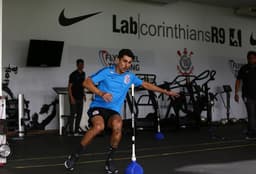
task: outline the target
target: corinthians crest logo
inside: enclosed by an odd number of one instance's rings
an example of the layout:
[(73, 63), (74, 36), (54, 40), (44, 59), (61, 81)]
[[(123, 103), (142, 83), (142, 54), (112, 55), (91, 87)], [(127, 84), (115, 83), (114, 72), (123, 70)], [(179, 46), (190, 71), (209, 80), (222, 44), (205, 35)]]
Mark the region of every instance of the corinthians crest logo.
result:
[(194, 54), (191, 50), (188, 54), (187, 48), (184, 48), (183, 52), (182, 53), (179, 49), (177, 52), (178, 56), (180, 57), (179, 64), (178, 66), (177, 64), (177, 68), (180, 74), (184, 75), (188, 75), (192, 74), (194, 68), (192, 64), (191, 57)]

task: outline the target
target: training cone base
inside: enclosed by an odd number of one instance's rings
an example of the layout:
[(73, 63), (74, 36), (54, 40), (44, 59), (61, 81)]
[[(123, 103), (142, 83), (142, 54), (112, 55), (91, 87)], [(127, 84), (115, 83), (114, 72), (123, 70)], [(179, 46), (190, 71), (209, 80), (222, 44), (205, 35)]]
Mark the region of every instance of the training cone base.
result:
[(160, 132), (157, 132), (155, 135), (155, 139), (158, 140), (163, 140), (164, 138), (164, 134)]
[(127, 167), (125, 170), (125, 174), (143, 174), (144, 172), (142, 166), (137, 163), (136, 161), (132, 161)]

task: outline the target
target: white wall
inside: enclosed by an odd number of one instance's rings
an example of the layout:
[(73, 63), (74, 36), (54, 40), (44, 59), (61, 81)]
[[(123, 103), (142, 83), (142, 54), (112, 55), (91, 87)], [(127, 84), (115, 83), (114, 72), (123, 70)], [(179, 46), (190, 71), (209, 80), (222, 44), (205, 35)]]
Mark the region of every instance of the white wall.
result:
[[(231, 9), (181, 2), (162, 6), (144, 3), (137, 3), (133, 1), (117, 0), (99, 1), (101, 0), (46, 0), (42, 1), (28, 0), (4, 0), (3, 17), (3, 65), (13, 64), (19, 66), (19, 71), (17, 75), (13, 75), (11, 79), (10, 85), (15, 94), (24, 93), (25, 97), (31, 101), (30, 108), (32, 112), (38, 112), (42, 104), (50, 102), (56, 96), (51, 87), (58, 86), (67, 86), (67, 81), (69, 73), (75, 69), (75, 60), (78, 58), (84, 58), (86, 62), (86, 71), (88, 75), (94, 72), (102, 66), (99, 61), (98, 50), (105, 49), (115, 55), (120, 48), (132, 48), (138, 57), (140, 61), (140, 72), (149, 73), (157, 73), (159, 83), (165, 80), (172, 80), (177, 74), (177, 66), (180, 59), (176, 52), (185, 48), (194, 52), (192, 59), (195, 75), (208, 68), (217, 70), (216, 82), (211, 83), (213, 90), (224, 84), (228, 84), (233, 85), (235, 80), (228, 63), (228, 59), (233, 59), (239, 62), (245, 62), (245, 57), (248, 50), (256, 49), (249, 44), (249, 36), (256, 29), (255, 19), (244, 18), (235, 16)], [(169, 37), (146, 36), (136, 37), (138, 35), (114, 33), (112, 30), (112, 16), (114, 13), (117, 17), (117, 27), (120, 27), (120, 21), (123, 19), (129, 20), (132, 16), (136, 21), (139, 14), (142, 23), (159, 25), (174, 26), (174, 24), (180, 24), (185, 28), (187, 24), (192, 28), (206, 31), (211, 30), (212, 26), (224, 28), (226, 34), (225, 38), (226, 40), (225, 44), (219, 44), (203, 41), (197, 41), (182, 39), (176, 39)], [(26, 67), (26, 59), (29, 41), (31, 39), (63, 40), (65, 44), (62, 58), (61, 67), (53, 68), (32, 68)], [(102, 13), (70, 26), (64, 27), (58, 23), (58, 17), (63, 8), (67, 17), (73, 17), (95, 12), (102, 11)], [(228, 38), (228, 34), (229, 28), (234, 28), (242, 31), (242, 47), (233, 47), (229, 45)], [(245, 110), (243, 104), (235, 104), (232, 100), (232, 115), (238, 117), (245, 117)], [(223, 106), (219, 100), (216, 106), (215, 113), (215, 119), (219, 119), (225, 116), (225, 112)], [(56, 128), (56, 119), (47, 128), (49, 129)]]

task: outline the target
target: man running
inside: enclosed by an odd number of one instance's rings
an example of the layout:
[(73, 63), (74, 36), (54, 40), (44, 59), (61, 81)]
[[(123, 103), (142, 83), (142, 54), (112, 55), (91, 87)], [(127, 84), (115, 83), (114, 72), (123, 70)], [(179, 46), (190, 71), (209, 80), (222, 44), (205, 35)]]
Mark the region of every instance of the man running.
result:
[(129, 70), (132, 64), (133, 58), (134, 60), (134, 55), (132, 51), (128, 49), (123, 49), (119, 52), (117, 61), (115, 66), (109, 67), (104, 68), (99, 71), (85, 80), (83, 84), (86, 88), (95, 94), (95, 97), (90, 106), (89, 111), (88, 109), (89, 120), (91, 124), (91, 128), (86, 132), (81, 141), (78, 148), (71, 154), (65, 162), (65, 167), (69, 170), (73, 170), (75, 163), (78, 159), (81, 154), (85, 152), (89, 144), (93, 139), (97, 135), (101, 133), (106, 127), (112, 129), (112, 134), (110, 140), (110, 146), (105, 165), (105, 169), (108, 174), (117, 174), (118, 172), (113, 163), (113, 156), (118, 147), (120, 141), (122, 136), (122, 119), (120, 115), (121, 109), (125, 99), (127, 93), (131, 85), (140, 86), (148, 90), (163, 93), (169, 96), (179, 97), (179, 94), (173, 91), (168, 91), (164, 89), (158, 87), (150, 83), (143, 81), (137, 77), (131, 72)]

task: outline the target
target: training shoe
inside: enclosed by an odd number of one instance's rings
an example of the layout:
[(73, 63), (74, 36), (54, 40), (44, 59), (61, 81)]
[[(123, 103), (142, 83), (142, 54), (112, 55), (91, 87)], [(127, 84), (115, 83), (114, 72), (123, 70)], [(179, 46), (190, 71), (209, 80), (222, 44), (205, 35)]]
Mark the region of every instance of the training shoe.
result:
[(256, 140), (256, 136), (247, 135), (245, 138), (247, 140)]
[(118, 174), (118, 170), (114, 167), (113, 162), (111, 159), (110, 161), (106, 161), (105, 166), (105, 170), (107, 174)]
[(77, 132), (73, 134), (75, 135), (73, 136), (82, 136), (85, 135), (79, 132)]
[(68, 158), (64, 163), (65, 168), (70, 171), (73, 171), (74, 169), (75, 163), (78, 159), (78, 158), (74, 156), (76, 155), (69, 155)]

